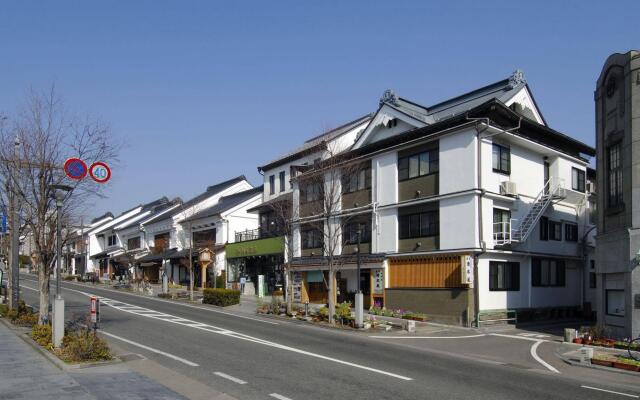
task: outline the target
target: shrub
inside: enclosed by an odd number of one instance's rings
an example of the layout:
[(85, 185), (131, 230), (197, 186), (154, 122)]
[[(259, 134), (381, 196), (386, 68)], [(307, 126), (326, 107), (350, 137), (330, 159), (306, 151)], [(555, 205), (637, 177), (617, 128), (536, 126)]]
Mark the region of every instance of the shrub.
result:
[(260, 303), (257, 307), (257, 308), (256, 312), (260, 314), (268, 314), (270, 311), (270, 307), (268, 304), (264, 303)]
[(16, 319), (12, 320), (12, 321), (15, 325), (25, 327), (31, 327), (38, 324), (38, 316), (37, 314), (28, 312), (28, 313), (19, 314)]
[(75, 362), (98, 361), (108, 360), (112, 359), (111, 352), (106, 342), (94, 333), (91, 333), (88, 329), (71, 332), (64, 336), (61, 348), (56, 351), (60, 358), (67, 362)]
[(402, 316), (403, 319), (419, 321), (425, 321), (427, 320), (427, 316), (424, 314), (418, 313), (414, 313), (410, 312), (403, 315)]
[(328, 320), (329, 315), (329, 311), (328, 308), (323, 306), (318, 310), (318, 314), (320, 317), (321, 318), (325, 320)]
[(203, 303), (216, 305), (224, 307), (241, 303), (240, 302), (240, 291), (236, 290), (222, 289), (204, 289), (203, 294)]
[(157, 297), (158, 296), (160, 298), (166, 299), (170, 299), (172, 298), (172, 294), (170, 293), (158, 293)]
[(339, 319), (342, 323), (344, 323), (346, 319), (347, 320), (351, 319), (351, 303), (347, 302), (339, 303), (336, 307), (335, 318)]
[(0, 315), (5, 316), (9, 310), (8, 306), (4, 304), (0, 304)]
[(52, 344), (52, 330), (50, 325), (46, 324), (44, 325), (37, 324), (33, 326), (31, 334), (32, 339), (37, 342), (41, 346), (51, 348)]
[(273, 314), (280, 314), (282, 303), (276, 298), (278, 297), (272, 297), (272, 299), (270, 307), (270, 312)]

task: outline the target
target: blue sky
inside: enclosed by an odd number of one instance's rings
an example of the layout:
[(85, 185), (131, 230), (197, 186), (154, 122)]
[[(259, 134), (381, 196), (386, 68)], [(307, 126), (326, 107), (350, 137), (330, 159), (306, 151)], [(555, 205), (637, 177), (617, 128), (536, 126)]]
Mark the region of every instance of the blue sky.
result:
[(460, 2), (365, 1), (359, 2), (258, 1), (252, 2), (140, 1), (98, 2), (76, 1), (37, 2), (3, 2), (0, 13), (0, 111), (11, 113), (29, 88), (46, 89), (54, 83), (71, 109), (110, 121), (114, 136), (126, 142), (119, 165), (114, 169), (108, 199), (96, 201), (90, 217), (108, 210), (118, 213), (136, 204), (163, 196), (188, 198), (219, 181), (244, 173), (254, 185), (262, 183), (256, 167), (322, 131), (375, 110), (383, 89), (392, 88), (403, 97), (428, 105), (507, 77), (516, 68), (523, 69), (549, 126), (593, 145), (594, 141), (593, 89), (602, 64), (609, 54), (639, 47), (640, 27), (636, 20), (640, 12), (640, 2), (543, 1), (522, 3), (510, 1)]

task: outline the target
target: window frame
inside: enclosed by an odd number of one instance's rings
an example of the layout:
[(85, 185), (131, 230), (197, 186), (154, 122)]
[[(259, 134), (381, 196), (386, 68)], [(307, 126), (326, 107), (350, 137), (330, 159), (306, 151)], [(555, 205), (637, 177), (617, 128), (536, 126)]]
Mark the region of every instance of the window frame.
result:
[[(399, 225), (398, 234), (399, 240), (412, 239), (427, 237), (434, 237), (439, 236), (439, 210), (434, 210), (432, 211), (426, 211), (398, 216), (398, 227)], [(429, 216), (435, 216), (435, 221), (428, 221), (427, 234), (423, 234), (423, 217), (426, 218)], [(435, 232), (429, 232), (434, 224), (435, 226)], [(404, 229), (403, 228), (408, 222), (408, 227)], [(417, 231), (417, 233), (413, 232)]]
[(269, 193), (270, 195), (274, 195), (275, 193), (275, 175), (273, 174), (269, 176)]
[[(127, 250), (131, 250), (140, 249), (142, 244), (140, 236), (135, 236), (127, 239)], [(136, 241), (137, 239), (137, 246), (135, 247), (131, 247), (131, 241)]]
[[(302, 230), (302, 241), (301, 246), (303, 250), (314, 249), (319, 249), (323, 248), (323, 237), (322, 233), (317, 229), (312, 228), (309, 228)], [(310, 233), (313, 237), (311, 241), (313, 242), (311, 247), (309, 245), (309, 238)]]
[(626, 305), (623, 300), (623, 305), (625, 305), (625, 308), (621, 314), (610, 313), (609, 310), (609, 293), (612, 292), (622, 292), (624, 297), (624, 294), (625, 290), (623, 289), (606, 289), (605, 292), (605, 311), (606, 315), (616, 317), (625, 317), (626, 315)]
[[(494, 172), (506, 175), (510, 175), (511, 171), (511, 148), (497, 143), (492, 143), (492, 168), (493, 172)], [(495, 160), (496, 150), (497, 152), (497, 166)], [(506, 155), (506, 159), (505, 161), (503, 153), (507, 154)], [(504, 164), (504, 163), (507, 163), (506, 168)]]
[(584, 193), (586, 192), (586, 171), (582, 170), (572, 166), (572, 190)]
[(549, 221), (548, 217), (542, 216), (540, 219), (540, 223), (539, 227), (540, 233), (540, 240), (543, 241), (548, 241), (549, 239)]
[(574, 223), (570, 223), (566, 222), (564, 224), (565, 227), (564, 232), (565, 237), (565, 241), (570, 242), (578, 242), (578, 225)]
[(346, 174), (342, 176), (342, 190), (343, 194), (359, 192), (359, 191), (368, 190), (371, 188), (371, 166), (367, 165), (350, 174)]
[[(531, 287), (566, 287), (566, 264), (565, 260), (552, 258), (541, 258), (536, 257), (532, 258), (531, 279)], [(545, 271), (546, 273), (546, 282), (543, 282), (543, 278)], [(555, 274), (553, 274), (552, 262), (554, 263), (553, 267), (555, 267)], [(555, 275), (554, 280), (552, 280), (552, 275)], [(542, 264), (546, 262), (546, 265)]]
[[(622, 157), (622, 148), (620, 141), (606, 147), (606, 183), (607, 197), (606, 195), (608, 209), (609, 208), (617, 207), (623, 205), (623, 180)], [(612, 160), (612, 151), (616, 152), (615, 160)]]
[(371, 231), (372, 225), (370, 219), (365, 221), (361, 220), (350, 221), (343, 226), (342, 233), (342, 239), (343, 245), (357, 245), (357, 233), (359, 227), (362, 233), (360, 239), (361, 244), (371, 243)]
[[(549, 225), (549, 240), (554, 241), (561, 241), (563, 240), (562, 235), (563, 237), (562, 230), (562, 222), (550, 220), (548, 221)], [(558, 230), (556, 230), (556, 227), (558, 227)], [(557, 237), (556, 234), (560, 234)]]
[[(503, 235), (498, 237), (498, 239), (504, 239), (505, 231), (499, 232), (495, 232), (496, 225), (494, 225), (498, 222), (506, 222), (503, 220), (506, 213), (507, 217), (506, 223), (507, 222), (511, 221), (512, 214), (511, 210), (500, 208), (494, 207), (493, 210), (493, 234), (501, 233)], [(501, 214), (501, 219), (500, 221), (496, 221), (496, 216), (497, 214)]]
[[(520, 291), (520, 262), (493, 261), (489, 261), (489, 291), (493, 292), (514, 291)], [(502, 285), (499, 285), (500, 281), (500, 271), (503, 275), (502, 280)], [(508, 277), (510, 278), (510, 282), (507, 282), (507, 269), (509, 269)], [(494, 280), (494, 275), (495, 277), (495, 283)]]
[[(107, 236), (107, 247), (112, 247), (117, 245), (117, 238), (116, 234), (112, 234)], [(113, 238), (113, 242), (112, 240)]]
[[(407, 156), (398, 157), (397, 163), (398, 173), (398, 181), (400, 182), (418, 178), (434, 174), (439, 173), (439, 148), (433, 148), (406, 155)], [(416, 174), (412, 176), (411, 170), (412, 162), (415, 164)], [(423, 165), (424, 167), (426, 171), (423, 171)]]
[(285, 183), (285, 179), (286, 175), (285, 176), (285, 171), (280, 171), (279, 174), (279, 191), (280, 193), (284, 192), (286, 187)]
[[(311, 182), (303, 185), (300, 195), (300, 203), (303, 204), (310, 203), (322, 200), (324, 195), (323, 190), (323, 184), (319, 182)], [(308, 196), (311, 194), (311, 197)]]

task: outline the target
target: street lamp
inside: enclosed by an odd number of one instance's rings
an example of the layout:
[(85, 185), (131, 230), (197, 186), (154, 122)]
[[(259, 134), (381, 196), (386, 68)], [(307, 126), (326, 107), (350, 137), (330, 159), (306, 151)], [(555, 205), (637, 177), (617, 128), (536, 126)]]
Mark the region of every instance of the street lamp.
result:
[(61, 219), (61, 211), (64, 200), (73, 189), (71, 186), (56, 184), (50, 186), (54, 191), (54, 196), (56, 203), (56, 297), (54, 300), (52, 324), (53, 330), (52, 335), (54, 347), (58, 348), (62, 343), (62, 339), (64, 335), (64, 301), (61, 297), (60, 292), (60, 269), (62, 248)]
[(202, 271), (201, 278), (201, 282), (202, 288), (203, 290), (206, 286), (206, 269), (208, 265), (212, 262), (212, 251), (207, 248), (205, 248), (199, 253), (198, 260), (201, 265)]
[(357, 291), (355, 295), (355, 320), (356, 328), (360, 328), (363, 327), (363, 295), (361, 289), (361, 262), (360, 258), (361, 248), (361, 227), (359, 226), (356, 234), (357, 238), (356, 259), (356, 270)]

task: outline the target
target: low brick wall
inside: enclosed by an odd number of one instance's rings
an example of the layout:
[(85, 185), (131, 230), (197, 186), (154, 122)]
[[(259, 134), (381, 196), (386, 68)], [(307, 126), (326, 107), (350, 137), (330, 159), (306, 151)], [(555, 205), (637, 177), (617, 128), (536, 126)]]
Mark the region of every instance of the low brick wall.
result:
[(429, 321), (459, 325), (467, 325), (467, 312), (473, 313), (473, 293), (471, 289), (461, 288), (452, 288), (450, 289), (385, 289), (385, 305), (387, 309), (402, 309), (426, 314)]

